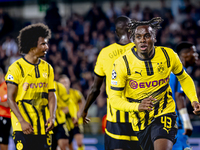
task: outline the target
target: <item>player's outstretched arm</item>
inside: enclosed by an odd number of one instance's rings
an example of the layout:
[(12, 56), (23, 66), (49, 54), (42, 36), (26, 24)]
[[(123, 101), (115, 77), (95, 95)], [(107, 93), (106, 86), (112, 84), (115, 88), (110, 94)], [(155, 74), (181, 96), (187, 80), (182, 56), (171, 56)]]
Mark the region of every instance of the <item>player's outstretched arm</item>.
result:
[(53, 129), (54, 128), (55, 116), (56, 118), (55, 114), (57, 106), (57, 102), (56, 98), (55, 93), (51, 91), (50, 93), (49, 91), (48, 98), (48, 102), (50, 114), (50, 117), (47, 121), (45, 125), (49, 127), (46, 128), (46, 132), (47, 132)]
[(184, 71), (181, 75), (177, 75), (177, 77), (180, 82), (181, 86), (182, 87), (184, 92), (191, 102), (194, 109), (194, 114), (199, 115), (200, 115), (200, 106), (196, 91), (196, 89), (193, 81), (191, 77)]
[(93, 84), (90, 89), (86, 99), (86, 103), (83, 110), (82, 115), (81, 115), (83, 118), (84, 123), (89, 123), (90, 119), (89, 121), (89, 118), (86, 117), (87, 115), (88, 110), (91, 105), (96, 99), (100, 92), (100, 89), (102, 85), (104, 78), (102, 77), (98, 77), (100, 76), (95, 75)]
[(22, 130), (24, 134), (29, 134), (33, 133), (34, 129), (33, 129), (32, 125), (25, 121), (19, 110), (17, 103), (16, 104), (15, 100), (17, 93), (18, 87), (14, 84), (7, 83), (7, 101), (10, 108), (13, 112), (19, 121), (21, 125)]

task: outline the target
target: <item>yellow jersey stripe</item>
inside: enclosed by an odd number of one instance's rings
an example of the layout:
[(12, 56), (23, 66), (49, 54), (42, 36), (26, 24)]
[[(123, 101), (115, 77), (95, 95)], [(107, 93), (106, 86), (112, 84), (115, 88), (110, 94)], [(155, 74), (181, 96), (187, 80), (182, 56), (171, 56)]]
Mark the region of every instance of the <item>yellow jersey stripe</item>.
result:
[(131, 75), (131, 74), (128, 61), (126, 55), (124, 55), (123, 58), (124, 59), (127, 70), (127, 75)]
[(134, 141), (138, 141), (138, 140), (137, 136), (130, 136), (122, 135), (118, 135), (108, 132), (106, 128), (105, 130), (106, 134), (115, 139), (120, 140)]
[(27, 109), (26, 108), (26, 107), (23, 102), (21, 104), (23, 109), (24, 109), (25, 114), (28, 118), (32, 126), (33, 126), (33, 122), (29, 114), (28, 113)]
[(166, 58), (167, 62), (167, 66), (168, 68), (172, 65), (170, 65), (170, 61), (169, 56), (167, 52), (164, 48), (161, 48), (161, 49), (163, 52)]
[(20, 63), (18, 61), (17, 64), (19, 67), (20, 68), (22, 77), (24, 78), (24, 72), (22, 67)]

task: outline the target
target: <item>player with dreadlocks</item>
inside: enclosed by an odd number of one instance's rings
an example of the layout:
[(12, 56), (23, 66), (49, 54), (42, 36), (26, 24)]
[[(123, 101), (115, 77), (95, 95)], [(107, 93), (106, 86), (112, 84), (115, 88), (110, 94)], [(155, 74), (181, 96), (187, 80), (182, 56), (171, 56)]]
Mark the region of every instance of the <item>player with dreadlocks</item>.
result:
[[(175, 108), (175, 103), (172, 97), (172, 92), (169, 83), (169, 78), (171, 71), (175, 74), (180, 82), (184, 92), (190, 100), (194, 109), (194, 114), (199, 115), (200, 113), (200, 105), (198, 100), (194, 83), (190, 76), (186, 73), (178, 56), (172, 49), (160, 46), (154, 46), (156, 39), (156, 33), (159, 28), (162, 20), (159, 16), (149, 21), (132, 21), (129, 25), (129, 30), (131, 31), (135, 46), (131, 51), (127, 51), (123, 56), (118, 58), (114, 63), (111, 82), (110, 103), (115, 109), (127, 112), (131, 112), (133, 130), (135, 131), (143, 150), (171, 150), (173, 145), (175, 142), (175, 138), (177, 131)], [(126, 96), (126, 99), (122, 98)]]

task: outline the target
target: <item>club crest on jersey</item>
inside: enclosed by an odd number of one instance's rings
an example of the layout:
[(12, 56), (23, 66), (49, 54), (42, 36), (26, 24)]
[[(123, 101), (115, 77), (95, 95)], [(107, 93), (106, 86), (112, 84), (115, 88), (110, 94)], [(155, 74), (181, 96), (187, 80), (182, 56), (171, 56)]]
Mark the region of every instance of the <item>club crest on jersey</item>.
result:
[(116, 71), (113, 69), (112, 74), (112, 79), (116, 79), (117, 75)]
[(158, 64), (158, 68), (157, 66), (158, 73), (163, 74), (165, 71), (164, 65), (161, 63), (163, 62), (159, 63)]
[(10, 73), (7, 78), (9, 80), (14, 80), (14, 78)]
[(45, 72), (42, 74), (44, 78), (48, 78), (48, 74)]

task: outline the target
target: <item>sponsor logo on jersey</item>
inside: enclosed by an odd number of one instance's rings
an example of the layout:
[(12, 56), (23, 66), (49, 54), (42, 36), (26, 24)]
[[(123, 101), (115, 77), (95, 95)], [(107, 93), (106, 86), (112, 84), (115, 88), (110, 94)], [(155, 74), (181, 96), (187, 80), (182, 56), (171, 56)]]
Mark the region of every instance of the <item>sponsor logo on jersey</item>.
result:
[(142, 88), (146, 88), (159, 86), (167, 82), (169, 82), (169, 77), (168, 77), (164, 79), (157, 80), (146, 82), (139, 82), (139, 83), (133, 80), (131, 80), (130, 79), (129, 84), (132, 89)]
[(26, 91), (30, 88), (32, 89), (35, 88), (43, 88), (43, 87), (47, 88), (48, 84), (48, 83), (43, 82), (37, 83), (29, 83), (25, 82), (23, 85), (23, 90)]

